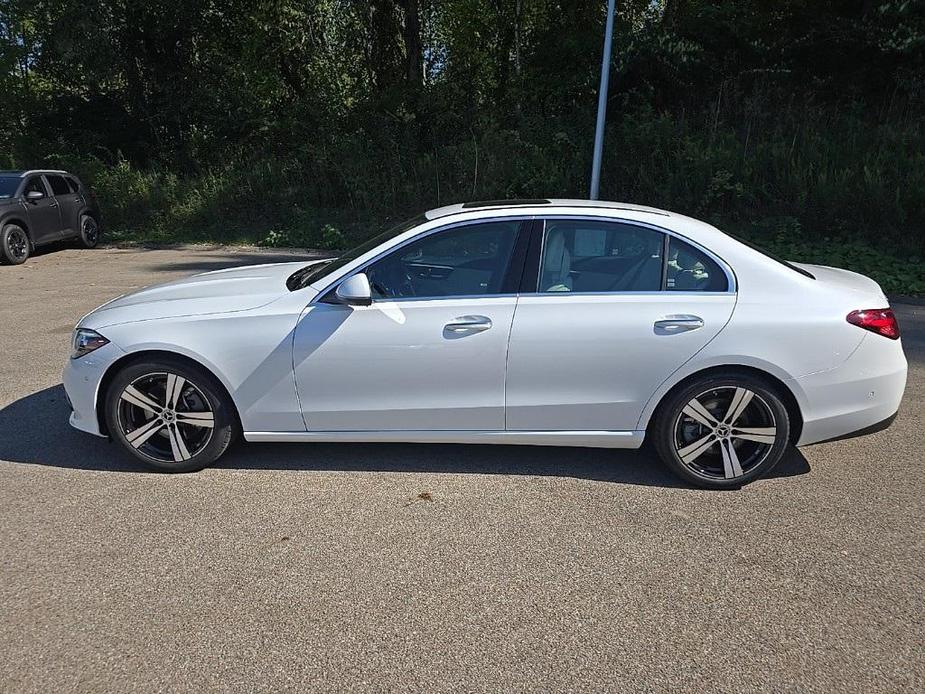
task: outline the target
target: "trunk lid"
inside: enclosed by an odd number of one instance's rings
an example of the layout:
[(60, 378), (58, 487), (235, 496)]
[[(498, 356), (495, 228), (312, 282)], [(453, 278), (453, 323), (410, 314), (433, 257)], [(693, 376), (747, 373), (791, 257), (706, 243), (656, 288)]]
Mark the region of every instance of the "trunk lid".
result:
[(801, 268), (812, 274), (818, 282), (827, 287), (840, 292), (850, 292), (865, 298), (869, 301), (878, 302), (877, 306), (859, 306), (859, 308), (883, 308), (889, 305), (883, 291), (877, 282), (867, 276), (851, 271), (827, 266), (804, 263), (791, 262), (791, 264)]

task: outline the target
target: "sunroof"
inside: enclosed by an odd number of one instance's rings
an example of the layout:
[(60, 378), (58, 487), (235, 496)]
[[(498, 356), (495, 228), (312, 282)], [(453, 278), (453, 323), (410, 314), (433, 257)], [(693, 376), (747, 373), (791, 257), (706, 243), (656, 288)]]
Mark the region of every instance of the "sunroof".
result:
[(547, 199), (512, 199), (510, 200), (499, 200), (479, 201), (467, 202), (462, 205), (463, 209), (499, 206), (533, 205), (546, 204), (551, 204), (551, 201)]

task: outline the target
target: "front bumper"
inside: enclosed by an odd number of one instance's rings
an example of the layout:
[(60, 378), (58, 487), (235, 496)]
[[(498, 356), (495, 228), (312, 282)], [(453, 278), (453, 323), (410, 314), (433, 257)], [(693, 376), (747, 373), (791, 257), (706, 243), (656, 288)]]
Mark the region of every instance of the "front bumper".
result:
[(72, 411), (69, 422), (73, 427), (81, 431), (99, 436), (105, 436), (100, 429), (96, 406), (101, 382), (110, 365), (126, 354), (124, 351), (110, 342), (106, 345), (85, 356), (75, 359), (69, 359), (62, 374), (62, 380)]

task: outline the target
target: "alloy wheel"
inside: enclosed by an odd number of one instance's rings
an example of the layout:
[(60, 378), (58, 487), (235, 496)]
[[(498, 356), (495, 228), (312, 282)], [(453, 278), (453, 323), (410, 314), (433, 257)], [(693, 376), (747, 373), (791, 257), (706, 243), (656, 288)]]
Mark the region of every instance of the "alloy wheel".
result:
[(777, 438), (777, 424), (772, 410), (760, 395), (744, 387), (724, 386), (705, 391), (692, 399), (682, 408), (674, 427), (674, 444), (677, 455), (681, 462), (696, 475), (712, 479), (727, 480), (741, 477), (763, 462), (772, 449)]
[(14, 229), (9, 232), (7, 239), (7, 243), (10, 253), (18, 260), (24, 259), (27, 255), (28, 251), (28, 240), (23, 232), (18, 229)]
[(95, 246), (98, 240), (99, 232), (97, 224), (92, 217), (87, 217), (84, 219), (82, 232), (84, 241), (87, 246)]
[(215, 416), (208, 398), (193, 382), (173, 372), (155, 372), (138, 377), (123, 389), (120, 395), (117, 415), (120, 428), (128, 444), (150, 459), (162, 463), (183, 463), (194, 457), (210, 443), (215, 425)]

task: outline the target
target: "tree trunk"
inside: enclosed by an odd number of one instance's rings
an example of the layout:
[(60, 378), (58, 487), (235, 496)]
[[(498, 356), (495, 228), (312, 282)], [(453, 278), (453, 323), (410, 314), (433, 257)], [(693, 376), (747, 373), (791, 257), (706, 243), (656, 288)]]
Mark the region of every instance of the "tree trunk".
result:
[(423, 57), (419, 9), (419, 0), (402, 0), (404, 12), (403, 37), (405, 50), (406, 68), (406, 80), (411, 89), (418, 90), (423, 86)]

